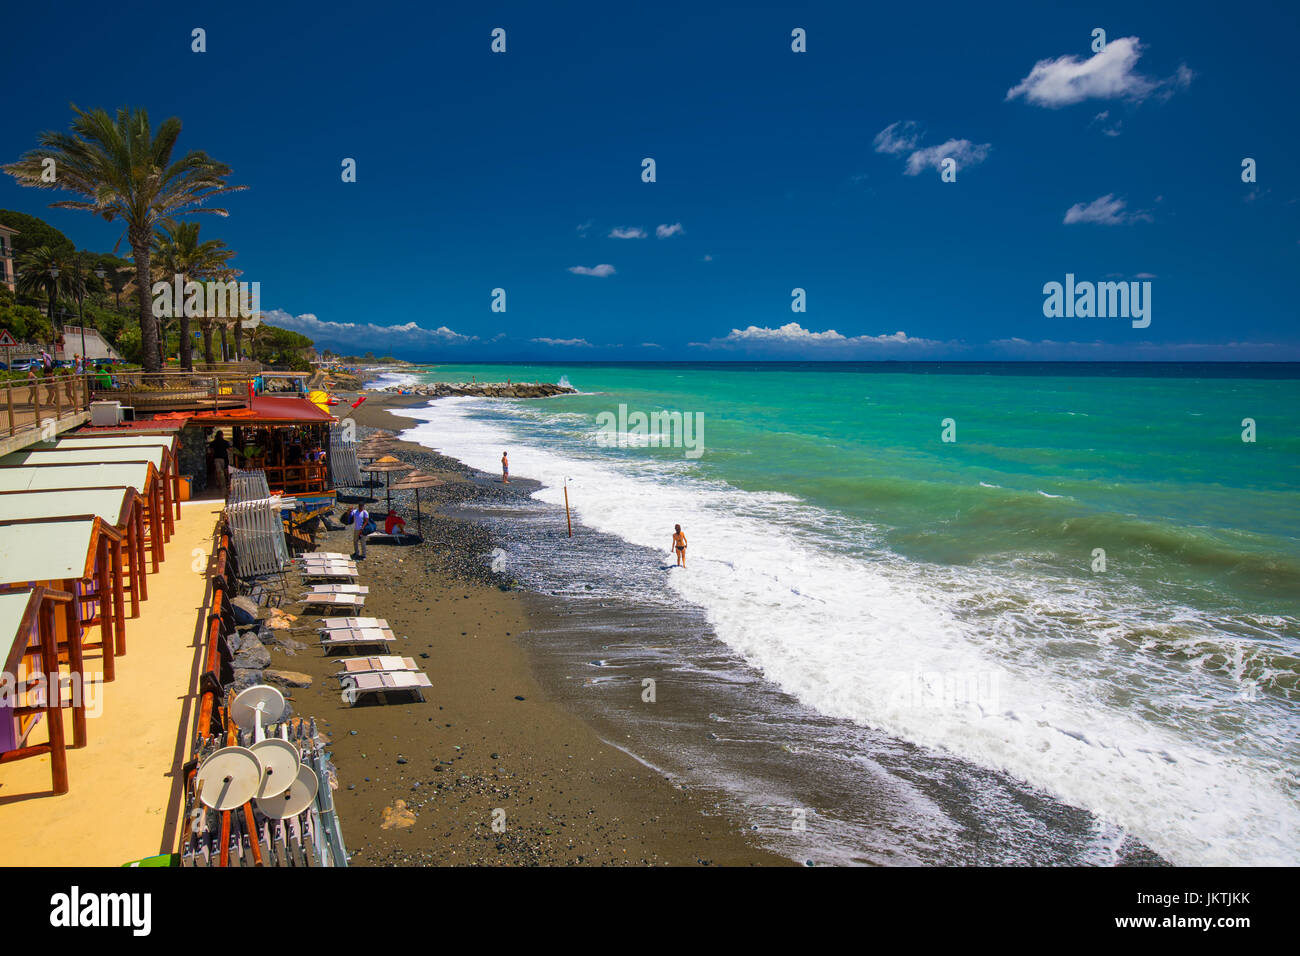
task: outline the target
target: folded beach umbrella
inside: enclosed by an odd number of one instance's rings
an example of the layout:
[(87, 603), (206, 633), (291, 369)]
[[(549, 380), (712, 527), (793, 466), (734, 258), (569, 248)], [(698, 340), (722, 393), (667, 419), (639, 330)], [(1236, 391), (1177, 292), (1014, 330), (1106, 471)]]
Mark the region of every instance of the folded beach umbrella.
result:
[(430, 474), (419, 471), (414, 471), (399, 479), (394, 486), (399, 490), (414, 490), (416, 495), (417, 517), (417, 536), (422, 538), (420, 503), (419, 495), (420, 489), (442, 485), (447, 483)]
[(391, 473), (397, 472), (413, 471), (413, 466), (401, 461), (393, 456), (387, 455), (360, 468), (361, 472), (372, 473), (384, 473), (386, 477), (386, 488), (388, 500), (388, 509), (391, 513)]

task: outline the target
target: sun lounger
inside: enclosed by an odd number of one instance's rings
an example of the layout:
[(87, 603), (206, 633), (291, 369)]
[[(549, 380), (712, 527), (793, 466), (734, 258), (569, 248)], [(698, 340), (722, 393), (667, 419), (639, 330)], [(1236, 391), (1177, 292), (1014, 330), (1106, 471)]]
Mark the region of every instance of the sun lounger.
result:
[(349, 675), (341, 679), (345, 693), (353, 704), (362, 694), (379, 693), (394, 691), (414, 691), (420, 700), (424, 700), (421, 690), (432, 686), (429, 678), (423, 673), (403, 671), (399, 672), (378, 672)]
[(338, 662), (343, 665), (343, 670), (338, 672), (340, 676), (377, 672), (419, 671), (419, 669), (413, 658), (396, 656), (377, 656), (342, 659)]
[(370, 617), (338, 617), (336, 618), (320, 618), (320, 629), (325, 630), (355, 628), (379, 628), (388, 629), (389, 625), (386, 619), (381, 619)]
[(304, 582), (315, 581), (355, 581), (359, 575), (355, 569), (316, 567), (307, 566), (300, 569), (300, 573)]
[(343, 611), (361, 609), (366, 601), (364, 595), (350, 594), (323, 594), (309, 593), (300, 598), (300, 602), (308, 607), (314, 607), (336, 609)]
[(306, 552), (298, 556), (301, 560), (320, 559), (348, 560), (351, 556), (338, 552)]
[(350, 647), (372, 645), (387, 645), (396, 639), (392, 631), (387, 628), (349, 628), (343, 629), (322, 630), (320, 642), (321, 646), (327, 649), (338, 647)]
[(309, 598), (324, 595), (368, 595), (369, 591), (368, 586), (353, 584), (322, 584), (311, 586), (307, 594)]

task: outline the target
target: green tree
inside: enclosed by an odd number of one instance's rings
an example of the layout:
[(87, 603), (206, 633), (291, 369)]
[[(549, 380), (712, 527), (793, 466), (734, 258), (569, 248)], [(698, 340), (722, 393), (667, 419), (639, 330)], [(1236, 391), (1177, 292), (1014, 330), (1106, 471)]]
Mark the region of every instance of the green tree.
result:
[(59, 299), (71, 293), (75, 282), (71, 265), (71, 254), (45, 246), (39, 246), (26, 253), (17, 263), (18, 273), (16, 287), (20, 293), (37, 298), (44, 297), (48, 304), (47, 313), (51, 326), (55, 328), (56, 304)]
[[(226, 266), (235, 253), (221, 240), (199, 240), (200, 224), (191, 222), (179, 222), (169, 219), (155, 233), (153, 256), (159, 278), (170, 283), (179, 276), (183, 283), (188, 280), (201, 281), (238, 275)], [(180, 365), (182, 369), (193, 370), (189, 311), (182, 302), (173, 304), (173, 313), (179, 314)]]
[[(159, 371), (158, 328), (150, 309), (152, 239), (156, 228), (166, 219), (182, 212), (227, 215), (227, 210), (201, 205), (214, 197), (245, 188), (227, 184), (231, 169), (200, 151), (192, 151), (173, 161), (172, 156), (183, 125), (177, 117), (168, 118), (154, 132), (145, 109), (118, 109), (115, 118), (103, 109), (84, 111), (73, 105), (74, 118), (69, 132), (44, 132), (38, 137), (39, 147), (3, 168), (21, 184), (37, 188), (59, 188), (86, 198), (52, 203), (52, 208), (71, 208), (92, 211), (109, 221), (122, 220), (135, 264), (142, 350), (141, 361), (145, 371)], [(47, 160), (53, 160), (55, 173), (52, 183), (43, 177)]]
[(21, 257), (37, 247), (45, 246), (57, 252), (70, 253), (75, 249), (72, 241), (61, 231), (35, 216), (12, 210), (0, 210), (0, 223), (17, 231), (13, 239), (13, 248), (16, 257)]

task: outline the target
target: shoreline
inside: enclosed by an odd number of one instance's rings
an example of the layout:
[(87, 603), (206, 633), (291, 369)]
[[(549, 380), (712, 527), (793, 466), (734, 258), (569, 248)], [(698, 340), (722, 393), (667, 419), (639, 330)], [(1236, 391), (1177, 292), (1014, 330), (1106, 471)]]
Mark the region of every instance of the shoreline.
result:
[[(296, 710), (317, 715), (330, 737), (341, 784), (336, 799), (353, 865), (795, 865), (791, 859), (765, 849), (706, 792), (683, 786), (612, 742), (550, 694), (537, 674), (526, 636), (538, 622), (541, 606), (530, 595), (500, 583), (481, 559), (494, 547), (489, 530), (467, 518), (446, 516), (445, 510), (527, 497), (535, 483), (519, 479), (508, 491), (461, 463), (413, 443), (399, 442), (395, 454), (449, 482), (422, 497), (425, 544), (411, 547), (371, 545), (358, 582), (370, 587), (365, 614), (387, 618), (399, 640), (390, 652), (413, 657), (433, 682), (423, 702), (347, 707), (332, 676), (338, 665), (306, 646), (310, 631), (294, 631), (283, 644), (271, 644), (272, 667), (304, 672), (313, 686), (292, 691)], [(412, 425), (397, 409), (428, 403), (428, 397), (366, 392), (367, 400), (351, 416), (363, 427), (400, 431)], [(323, 530), (316, 540), (322, 550), (351, 551), (350, 531)], [(505, 831), (493, 830), (494, 811), (504, 811)]]

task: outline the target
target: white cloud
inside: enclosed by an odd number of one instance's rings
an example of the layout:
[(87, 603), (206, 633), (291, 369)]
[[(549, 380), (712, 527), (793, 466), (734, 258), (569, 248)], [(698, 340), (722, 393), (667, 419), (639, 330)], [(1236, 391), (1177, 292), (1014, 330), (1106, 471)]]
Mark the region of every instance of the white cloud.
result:
[(615, 268), (609, 264), (600, 264), (593, 267), (577, 266), (569, 267), (568, 271), (574, 274), (601, 277), (606, 277), (615, 274)]
[(707, 254), (703, 257), (703, 261), (708, 262), (713, 261), (713, 257), (711, 254)]
[(657, 225), (655, 232), (658, 239), (665, 239), (684, 232), (683, 225), (679, 222), (671, 225), (663, 224)]
[(664, 347), (659, 344), (651, 342), (644, 342), (640, 343), (640, 347), (645, 348), (661, 349)]
[(310, 313), (295, 315), (277, 309), (262, 312), (263, 319), (272, 325), (300, 333), (322, 344), (352, 344), (388, 348), (394, 346), (408, 348), (426, 345), (453, 345), (478, 341), (478, 337), (460, 334), (445, 326), (430, 329), (413, 322), (394, 325), (325, 321)]
[(913, 177), (928, 168), (940, 169), (942, 161), (946, 158), (953, 158), (956, 162), (959, 170), (984, 162), (991, 149), (991, 144), (974, 144), (967, 139), (949, 140), (942, 144), (917, 150), (910, 154), (905, 165), (905, 173)]
[(594, 220), (588, 220), (587, 222), (580, 224), (575, 228), (581, 238), (585, 238), (587, 232), (594, 224)]
[(959, 169), (977, 165), (985, 160), (991, 150), (991, 144), (977, 144), (967, 139), (949, 139), (938, 145), (926, 147), (919, 146), (924, 135), (921, 125), (912, 121), (900, 121), (892, 124), (878, 133), (873, 141), (875, 152), (896, 155), (908, 152), (904, 168), (905, 175), (916, 176), (928, 168), (940, 169), (944, 158), (954, 158)]
[(1057, 108), (1078, 103), (1088, 99), (1124, 99), (1140, 102), (1153, 95), (1166, 96), (1189, 85), (1195, 74), (1183, 64), (1172, 77), (1157, 79), (1137, 73), (1134, 69), (1144, 49), (1137, 37), (1124, 37), (1109, 41), (1102, 51), (1085, 60), (1072, 55), (1038, 61), (1027, 76), (1007, 92), (1006, 101), (1022, 97), (1029, 103), (1049, 108)]
[(907, 336), (902, 330), (892, 334), (846, 336), (833, 329), (814, 331), (804, 328), (795, 321), (777, 328), (750, 326), (744, 329), (732, 329), (726, 336), (714, 339), (707, 343), (690, 343), (698, 347), (733, 349), (792, 350), (790, 349), (849, 351), (896, 349), (900, 347), (914, 347), (923, 348), (943, 344), (937, 341)]
[(578, 338), (562, 339), (546, 337), (539, 337), (530, 339), (531, 342), (550, 346), (565, 347), (593, 347), (591, 343), (583, 338)]
[(896, 154), (915, 149), (919, 144), (922, 133), (921, 125), (913, 121), (899, 121), (890, 125), (876, 135), (873, 141), (875, 152), (889, 154)]
[(1077, 203), (1068, 209), (1063, 220), (1065, 224), (1090, 223), (1104, 225), (1119, 225), (1139, 221), (1153, 221), (1150, 213), (1144, 211), (1126, 212), (1126, 200), (1117, 198), (1112, 194), (1107, 194), (1089, 203)]
[(638, 227), (615, 227), (609, 234), (608, 238), (623, 239), (642, 239), (647, 237), (647, 233), (642, 229)]

